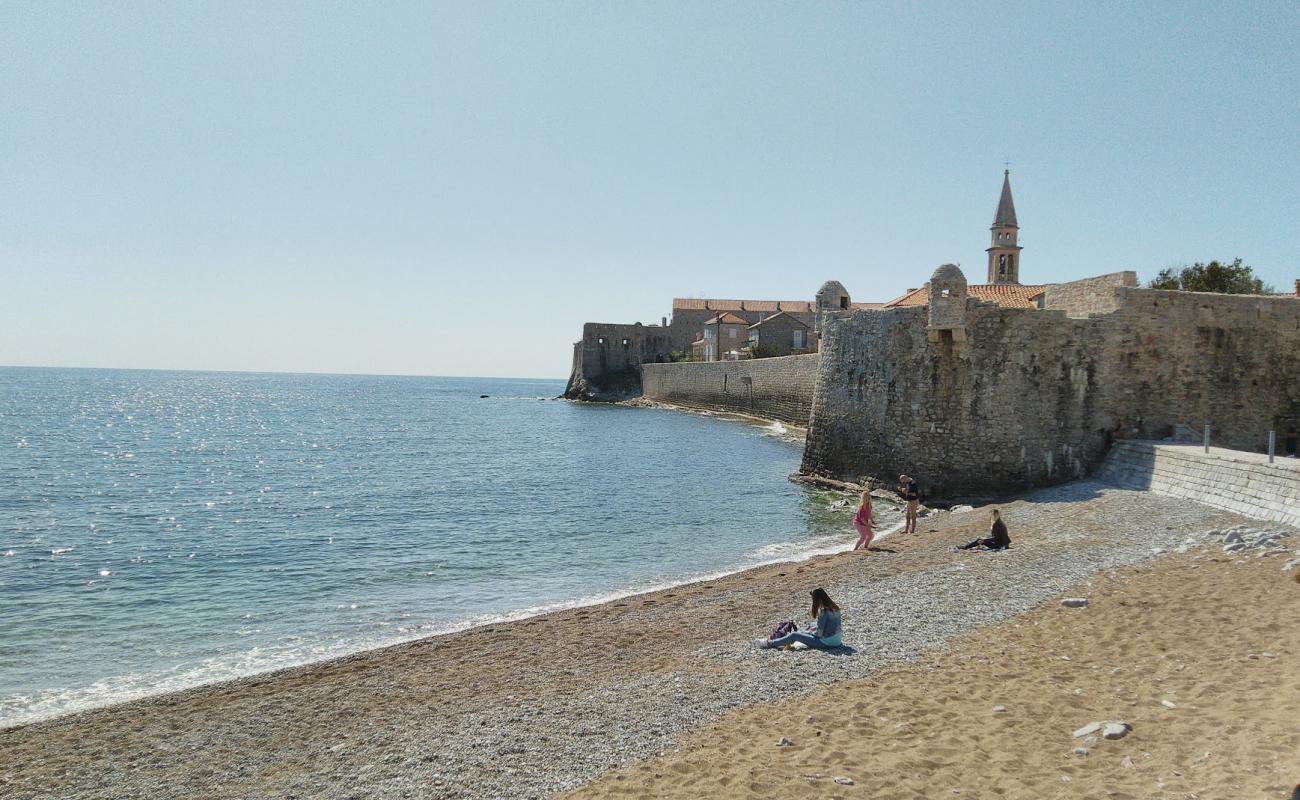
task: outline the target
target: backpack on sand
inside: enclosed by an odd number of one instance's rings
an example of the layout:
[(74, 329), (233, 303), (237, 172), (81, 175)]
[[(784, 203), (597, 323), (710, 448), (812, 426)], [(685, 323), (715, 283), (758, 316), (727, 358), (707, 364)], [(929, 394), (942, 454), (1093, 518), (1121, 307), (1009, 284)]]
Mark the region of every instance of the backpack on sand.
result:
[(797, 625), (792, 621), (789, 621), (778, 624), (769, 637), (769, 640), (773, 640), (778, 639), (798, 630)]

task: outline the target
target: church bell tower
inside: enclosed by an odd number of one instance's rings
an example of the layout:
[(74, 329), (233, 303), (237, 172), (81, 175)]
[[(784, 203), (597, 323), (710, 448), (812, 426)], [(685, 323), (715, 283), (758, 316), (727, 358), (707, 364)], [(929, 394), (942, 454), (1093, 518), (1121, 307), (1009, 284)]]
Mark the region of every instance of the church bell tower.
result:
[(991, 231), (991, 247), (987, 249), (988, 255), (988, 284), (1019, 284), (1020, 255), (1021, 247), (1017, 245), (1018, 227), (1009, 179), (1009, 170), (1006, 169), (1000, 198)]

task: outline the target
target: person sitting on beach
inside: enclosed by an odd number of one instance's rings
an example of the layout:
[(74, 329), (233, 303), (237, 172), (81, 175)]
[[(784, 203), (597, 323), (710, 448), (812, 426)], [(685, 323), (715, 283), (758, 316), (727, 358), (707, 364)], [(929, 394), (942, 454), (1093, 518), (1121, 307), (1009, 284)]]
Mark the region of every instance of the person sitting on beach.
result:
[(985, 550), (1002, 550), (1010, 548), (1011, 544), (1007, 527), (1001, 518), (998, 510), (994, 509), (991, 513), (992, 523), (989, 538), (978, 538), (954, 549), (963, 550), (977, 549)]
[(908, 475), (902, 473), (899, 477), (900, 486), (896, 489), (898, 493), (906, 503), (906, 512), (904, 533), (914, 533), (916, 529), (919, 506), (920, 491), (918, 483)]
[(852, 549), (856, 550), (868, 550), (874, 537), (873, 523), (874, 524), (870, 484), (866, 483), (862, 492), (860, 504), (853, 520), (853, 525), (859, 534), (859, 538)]
[(776, 639), (758, 639), (755, 644), (761, 649), (780, 649), (792, 644), (801, 643), (811, 648), (828, 649), (839, 648), (842, 644), (841, 609), (821, 587), (811, 591), (812, 603), (811, 615), (816, 621), (816, 626), (812, 632), (795, 631)]

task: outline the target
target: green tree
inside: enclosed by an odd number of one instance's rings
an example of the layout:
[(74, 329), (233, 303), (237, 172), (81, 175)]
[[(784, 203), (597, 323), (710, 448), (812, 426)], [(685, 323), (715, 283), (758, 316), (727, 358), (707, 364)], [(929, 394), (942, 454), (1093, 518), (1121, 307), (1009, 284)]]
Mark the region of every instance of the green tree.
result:
[(1156, 289), (1235, 294), (1273, 294), (1275, 289), (1254, 276), (1252, 267), (1242, 264), (1241, 258), (1237, 258), (1229, 265), (1216, 260), (1205, 263), (1198, 262), (1180, 269), (1168, 268), (1161, 270), (1148, 286)]

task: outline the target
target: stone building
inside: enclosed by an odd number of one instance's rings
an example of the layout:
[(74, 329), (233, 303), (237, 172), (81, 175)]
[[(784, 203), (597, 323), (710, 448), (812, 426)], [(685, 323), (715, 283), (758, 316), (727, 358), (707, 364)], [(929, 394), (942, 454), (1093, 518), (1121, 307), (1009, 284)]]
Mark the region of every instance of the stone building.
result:
[(749, 348), (751, 356), (776, 357), (808, 352), (816, 349), (815, 335), (808, 324), (786, 312), (778, 312), (748, 327)]
[(701, 361), (735, 360), (740, 357), (740, 351), (748, 339), (749, 324), (746, 319), (730, 312), (725, 312), (705, 321), (702, 328)]

